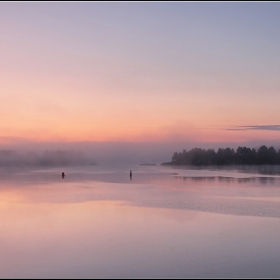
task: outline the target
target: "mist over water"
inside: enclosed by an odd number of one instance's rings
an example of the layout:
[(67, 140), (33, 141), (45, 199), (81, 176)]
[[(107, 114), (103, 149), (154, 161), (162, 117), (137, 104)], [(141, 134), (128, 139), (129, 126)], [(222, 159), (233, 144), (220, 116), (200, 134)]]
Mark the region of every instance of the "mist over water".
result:
[[(165, 162), (170, 162), (175, 151), (179, 152), (185, 149), (189, 150), (196, 147), (207, 149), (230, 148), (236, 149), (240, 146), (255, 148), (265, 144), (268, 146), (274, 146), (277, 151), (280, 147), (278, 142), (268, 141), (253, 141), (241, 143), (209, 143), (185, 141), (153, 142), (34, 142), (21, 139), (17, 139), (7, 144), (0, 144), (0, 165), (5, 159), (8, 165), (50, 165), (62, 165), (66, 163), (70, 165), (89, 164), (108, 165), (112, 164), (119, 165), (128, 164), (155, 163), (159, 164)], [(4, 154), (8, 151), (11, 156), (5, 158)]]

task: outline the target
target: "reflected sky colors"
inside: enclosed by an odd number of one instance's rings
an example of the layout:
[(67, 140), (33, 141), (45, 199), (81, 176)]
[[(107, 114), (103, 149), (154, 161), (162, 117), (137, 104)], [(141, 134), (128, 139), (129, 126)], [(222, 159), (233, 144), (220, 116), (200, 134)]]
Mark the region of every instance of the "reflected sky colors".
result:
[[(218, 277), (233, 278), (270, 278), (277, 278), (280, 272), (279, 265), (279, 242), (280, 222), (279, 218), (280, 192), (280, 175), (259, 174), (255, 172), (245, 173), (238, 170), (193, 170), (154, 166), (150, 167), (133, 167), (132, 181), (129, 177), (129, 170), (122, 168), (75, 170), (66, 168), (64, 182), (59, 169), (17, 171), (14, 169), (9, 171), (9, 176), (1, 176), (0, 187), (0, 241), (1, 247), (0, 278), (192, 278), (214, 278)], [(262, 185), (261, 180), (266, 181), (266, 185)]]
[(43, 169), (19, 171), (11, 169), (6, 177), (1, 176), (1, 189), (3, 201), (19, 203), (83, 203), (91, 201), (117, 201), (140, 207), (165, 208), (194, 210), (235, 215), (244, 215), (268, 217), (280, 217), (278, 209), (280, 201), (280, 173), (274, 175), (257, 173), (255, 169), (250, 172), (239, 169), (186, 169), (156, 166), (150, 167), (134, 166), (131, 180), (127, 168), (111, 168), (103, 169), (96, 167), (76, 169), (68, 167), (65, 171), (65, 178), (61, 179), (61, 174), (58, 169)]
[[(1, 113), (0, 131), (1, 143), (9, 144), (13, 140), (31, 140), (36, 142), (63, 141), (102, 141), (159, 142), (163, 141), (238, 142), (256, 140), (279, 142), (279, 131), (266, 128), (279, 125), (280, 115), (278, 105), (280, 100), (279, 67), (280, 48), (279, 25), (280, 5), (276, 2), (237, 3), (153, 2), (149, 3), (139, 2), (104, 2), (68, 2), (60, 3), (2, 2), (0, 6), (0, 26), (1, 38), (0, 51)], [(250, 127), (250, 130), (236, 130), (235, 127)]]

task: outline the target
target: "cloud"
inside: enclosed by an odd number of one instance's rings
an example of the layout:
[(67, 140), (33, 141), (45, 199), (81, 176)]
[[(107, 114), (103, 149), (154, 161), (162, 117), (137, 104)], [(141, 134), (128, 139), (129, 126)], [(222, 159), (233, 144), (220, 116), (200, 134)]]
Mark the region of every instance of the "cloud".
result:
[(232, 128), (228, 128), (224, 130), (244, 130), (242, 131), (247, 130), (258, 130), (275, 131), (280, 131), (280, 125), (253, 125), (249, 126), (237, 126)]

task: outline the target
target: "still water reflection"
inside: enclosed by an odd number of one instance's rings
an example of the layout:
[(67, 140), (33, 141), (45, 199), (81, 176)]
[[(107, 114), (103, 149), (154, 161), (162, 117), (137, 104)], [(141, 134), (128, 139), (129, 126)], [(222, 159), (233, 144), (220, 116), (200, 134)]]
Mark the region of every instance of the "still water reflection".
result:
[(108, 168), (95, 167), (79, 169), (65, 169), (65, 179), (61, 179), (61, 169), (35, 170), (0, 170), (0, 239), (1, 245), (0, 278), (187, 278), (241, 277), (254, 278), (279, 277), (280, 223), (280, 175), (238, 169), (192, 169), (155, 166), (134, 166), (131, 181), (129, 174), (130, 168)]

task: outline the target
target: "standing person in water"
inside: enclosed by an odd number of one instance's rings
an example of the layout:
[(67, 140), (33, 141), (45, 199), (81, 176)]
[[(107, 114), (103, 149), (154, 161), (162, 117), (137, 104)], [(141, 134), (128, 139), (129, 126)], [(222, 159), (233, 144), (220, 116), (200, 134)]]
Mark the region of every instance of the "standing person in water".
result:
[(63, 171), (62, 173), (62, 177), (64, 180), (65, 175)]
[(130, 179), (132, 179), (132, 171), (130, 169)]

